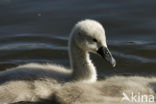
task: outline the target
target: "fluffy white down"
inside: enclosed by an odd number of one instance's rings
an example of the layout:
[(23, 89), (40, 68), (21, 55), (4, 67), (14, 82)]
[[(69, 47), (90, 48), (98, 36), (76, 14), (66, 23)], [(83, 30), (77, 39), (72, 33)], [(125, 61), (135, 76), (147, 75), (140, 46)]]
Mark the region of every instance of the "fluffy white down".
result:
[[(97, 77), (96, 69), (89, 57), (89, 52), (95, 53), (100, 45), (107, 48), (105, 32), (101, 24), (95, 20), (91, 20), (87, 19), (79, 22), (74, 26), (70, 35), (69, 46), (69, 54), (71, 66), (71, 70), (62, 66), (53, 64), (42, 64), (32, 63), (18, 66), (14, 68), (8, 69), (6, 71), (0, 72), (0, 104), (6, 104), (15, 103), (19, 104), (21, 101), (30, 102), (37, 102), (41, 104), (100, 104), (121, 104), (122, 94), (124, 92), (130, 94), (131, 92), (145, 94), (151, 94), (155, 96), (156, 82), (156, 77), (145, 77), (133, 76), (129, 77), (121, 76), (112, 76), (100, 81), (96, 81)], [(91, 41), (95, 37), (99, 43), (98, 44)], [(131, 102), (122, 102), (122, 103), (127, 104), (135, 104), (134, 102), (130, 103)], [(156, 104), (154, 101), (150, 104)], [(143, 103), (148, 104), (150, 103)], [(138, 104), (140, 103), (135, 103)]]

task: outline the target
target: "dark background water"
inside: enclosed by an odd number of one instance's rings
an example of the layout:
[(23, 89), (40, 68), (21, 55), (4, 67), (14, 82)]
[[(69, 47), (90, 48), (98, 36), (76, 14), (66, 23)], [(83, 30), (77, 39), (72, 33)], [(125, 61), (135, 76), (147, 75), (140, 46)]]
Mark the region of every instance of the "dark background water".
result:
[(64, 65), (69, 67), (69, 62), (67, 50), (67, 43), (69, 34), (72, 28), (77, 21), (88, 18), (97, 20), (102, 23), (105, 28), (109, 47), (113, 55), (117, 61), (117, 66), (116, 71), (107, 63), (100, 57), (95, 55), (91, 55), (94, 62), (97, 67), (98, 71), (100, 77), (110, 74), (145, 74), (147, 75), (156, 73), (156, 0), (90, 0), (26, 0), (0, 0), (0, 70), (4, 70), (18, 65), (31, 62), (46, 63), (55, 63)]

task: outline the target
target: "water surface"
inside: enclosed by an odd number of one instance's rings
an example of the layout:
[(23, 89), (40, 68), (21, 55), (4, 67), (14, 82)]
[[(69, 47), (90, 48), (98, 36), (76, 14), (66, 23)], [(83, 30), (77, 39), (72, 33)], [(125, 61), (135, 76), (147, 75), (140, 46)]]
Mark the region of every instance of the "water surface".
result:
[(105, 28), (107, 37), (108, 45), (113, 55), (117, 61), (117, 67), (115, 71), (108, 63), (98, 56), (91, 54), (94, 63), (97, 67), (100, 79), (106, 75), (117, 74), (129, 74), (150, 75), (156, 73), (156, 12), (155, 0), (111, 0), (107, 1), (101, 0), (49, 0), (0, 0), (0, 70), (4, 70), (18, 65), (27, 63), (31, 62), (46, 63), (54, 63), (61, 64), (69, 68), (69, 62), (67, 48), (67, 43), (70, 31), (76, 22), (83, 19), (88, 18), (97, 20), (102, 23)]

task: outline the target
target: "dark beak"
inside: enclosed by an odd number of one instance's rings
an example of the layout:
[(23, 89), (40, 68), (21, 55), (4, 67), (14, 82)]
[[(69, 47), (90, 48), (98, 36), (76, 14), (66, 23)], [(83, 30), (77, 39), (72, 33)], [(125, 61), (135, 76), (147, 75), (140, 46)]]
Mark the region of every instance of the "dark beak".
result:
[(105, 60), (111, 64), (112, 64), (113, 68), (114, 67), (116, 66), (116, 62), (109, 50), (109, 49), (104, 47), (100, 47), (97, 52), (100, 56), (102, 56)]

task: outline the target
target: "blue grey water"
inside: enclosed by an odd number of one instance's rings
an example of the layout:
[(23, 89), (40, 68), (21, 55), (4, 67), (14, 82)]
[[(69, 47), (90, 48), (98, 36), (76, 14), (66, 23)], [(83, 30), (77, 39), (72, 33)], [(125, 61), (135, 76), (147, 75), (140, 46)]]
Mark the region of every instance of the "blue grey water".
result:
[(108, 63), (106, 63), (103, 59), (96, 55), (91, 54), (92, 59), (94, 63), (97, 67), (100, 79), (106, 75), (119, 74), (127, 74), (150, 75), (156, 73), (156, 7), (156, 0), (102, 0), (0, 0), (0, 70), (4, 70), (8, 68), (14, 67), (18, 65), (27, 63), (31, 62), (46, 63), (54, 63), (61, 64), (69, 68), (69, 62), (67, 48), (67, 43), (69, 34), (72, 28), (77, 21), (88, 18), (97, 20), (102, 23), (105, 28), (107, 37), (108, 45), (113, 55), (117, 61), (117, 66), (115, 71)]

